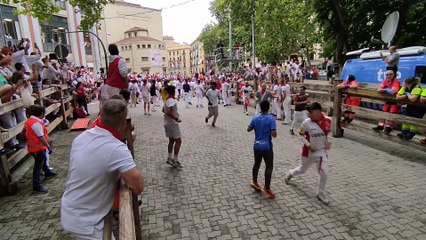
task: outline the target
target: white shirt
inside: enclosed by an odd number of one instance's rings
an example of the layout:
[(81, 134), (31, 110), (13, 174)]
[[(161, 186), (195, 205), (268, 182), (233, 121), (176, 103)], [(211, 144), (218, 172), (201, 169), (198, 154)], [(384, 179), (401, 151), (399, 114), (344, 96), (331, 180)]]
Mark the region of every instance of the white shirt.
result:
[(243, 97), (247, 98), (251, 96), (250, 95), (252, 91), (252, 87), (250, 86), (244, 86), (241, 88), (243, 95)]
[(131, 94), (135, 95), (139, 92), (139, 88), (137, 84), (138, 83), (130, 83), (129, 88), (129, 92), (130, 90)]
[(142, 96), (147, 97), (151, 96), (150, 95), (150, 90), (151, 84), (149, 83), (147, 83), (144, 87), (143, 83), (142, 83), (140, 88)]
[[(173, 98), (168, 98), (165, 103), (165, 107), (169, 107), (173, 108), (172, 110), (172, 114), (179, 118), (179, 116), (177, 112), (177, 101)], [(164, 115), (164, 125), (178, 125), (178, 123), (176, 121), (165, 114)]]
[[(300, 134), (301, 132), (300, 139), (305, 146), (309, 146), (311, 144), (317, 148), (317, 151), (313, 152), (309, 151), (308, 156), (304, 156), (307, 157), (320, 157), (324, 156), (327, 152), (326, 148), (327, 136), (317, 123), (308, 118), (302, 124)], [(324, 118), (331, 123), (331, 120), (327, 117)], [(328, 126), (326, 131), (329, 131), (330, 126)], [(306, 134), (306, 136), (305, 136), (301, 134)], [(302, 153), (303, 155), (303, 150)]]
[(209, 89), (206, 94), (206, 98), (207, 97), (209, 101), (212, 105), (208, 105), (208, 107), (213, 107), (218, 106), (218, 103), (219, 91), (215, 89), (216, 90), (210, 89)]
[(281, 98), (282, 93), (282, 89), (281, 86), (276, 84), (273, 89), (275, 93), (274, 96), (274, 97)]
[[(41, 137), (44, 136), (44, 132), (43, 127), (39, 122), (35, 122), (35, 123), (31, 125), (31, 127), (37, 137)], [(33, 118), (39, 121), (40, 121), (42, 120), (37, 117), (33, 116), (30, 117)]]
[(284, 97), (286, 98), (290, 98), (291, 96), (291, 88), (289, 84), (286, 84), (282, 86), (282, 92), (283, 92), (285, 96)]
[(111, 209), (117, 189), (117, 185), (120, 174), (124, 173), (136, 167), (132, 156), (127, 146), (122, 142), (116, 138), (108, 131), (100, 127), (96, 127), (82, 133), (73, 140), (71, 151), (69, 165), (68, 177), (61, 203), (61, 223), (63, 228), (70, 232), (82, 234), (93, 234), (94, 226), (100, 224), (103, 228), (103, 219)]
[(197, 93), (201, 93), (204, 89), (203, 85), (201, 84), (196, 84), (194, 88), (195, 88), (195, 92)]
[(228, 82), (224, 82), (223, 84), (222, 82), (222, 92), (227, 92), (229, 90), (230, 86)]
[(13, 66), (14, 67), (17, 62), (22, 63), (25, 68), (25, 72), (31, 72), (30, 68), (28, 67), (27, 62), (25, 58), (25, 52), (24, 50), (20, 50), (15, 52), (11, 54), (12, 59), (11, 66)]

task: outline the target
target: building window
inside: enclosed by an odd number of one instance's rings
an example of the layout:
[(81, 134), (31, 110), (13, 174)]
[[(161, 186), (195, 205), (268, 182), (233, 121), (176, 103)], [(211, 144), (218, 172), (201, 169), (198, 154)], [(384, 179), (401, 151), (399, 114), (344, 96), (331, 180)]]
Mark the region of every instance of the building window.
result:
[(125, 58), (125, 62), (128, 63), (130, 63), (130, 58)]
[(137, 33), (135, 31), (134, 36), (135, 37), (137, 37)]
[(122, 46), (121, 45), (121, 50), (124, 51), (124, 47)]
[(131, 36), (131, 33), (128, 33), (128, 38), (132, 37)]
[(63, 1), (55, 1), (55, 5), (61, 9), (64, 10), (66, 10), (66, 5), (65, 1), (61, 0)]
[(151, 44), (148, 44), (147, 47), (149, 50), (151, 48)]
[(129, 47), (125, 46), (125, 50), (129, 49), (127, 48)]
[(162, 61), (165, 62), (166, 60), (166, 58), (164, 57), (162, 57)]
[(140, 49), (141, 47), (139, 43), (137, 46), (137, 49)]
[(129, 50), (133, 49), (132, 48), (132, 45), (129, 45)]
[(142, 44), (142, 48), (145, 49), (146, 47), (146, 45), (144, 44)]
[(68, 25), (67, 18), (60, 17), (56, 16), (52, 16), (49, 21), (42, 22), (40, 23), (42, 43), (43, 43), (43, 50), (47, 52), (53, 52), (54, 48), (59, 44), (63, 44), (67, 46), (68, 50), (72, 51), (69, 45), (69, 36), (66, 32), (68, 31)]
[(147, 57), (141, 57), (141, 60), (142, 62), (146, 62), (150, 59)]

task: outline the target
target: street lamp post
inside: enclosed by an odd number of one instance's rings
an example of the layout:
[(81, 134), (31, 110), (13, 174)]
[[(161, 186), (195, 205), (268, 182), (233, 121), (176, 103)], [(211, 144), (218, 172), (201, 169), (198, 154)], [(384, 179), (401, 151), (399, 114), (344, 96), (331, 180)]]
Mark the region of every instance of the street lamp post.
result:
[(67, 34), (76, 33), (87, 33), (92, 35), (97, 38), (99, 42), (100, 42), (104, 52), (105, 58), (105, 70), (108, 71), (108, 60), (107, 55), (108, 57), (107, 52), (105, 46), (101, 39), (94, 33), (90, 31), (84, 30), (80, 30), (76, 31), (73, 31), (63, 32)]

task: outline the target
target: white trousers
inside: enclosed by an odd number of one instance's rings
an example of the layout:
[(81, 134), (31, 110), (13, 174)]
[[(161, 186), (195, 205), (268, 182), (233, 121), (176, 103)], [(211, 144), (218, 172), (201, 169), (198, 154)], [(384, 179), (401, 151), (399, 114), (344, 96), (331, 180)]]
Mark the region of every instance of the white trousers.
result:
[(185, 103), (186, 108), (188, 108), (190, 100), (190, 97), (191, 93), (189, 92), (184, 92), (183, 95)]
[(306, 109), (302, 111), (294, 111), (293, 121), (291, 125), (291, 129), (294, 131), (298, 131), (300, 127), (304, 120), (308, 118)]
[(203, 106), (203, 96), (202, 92), (196, 92), (195, 95), (196, 93), (197, 105), (198, 106)]
[(320, 177), (317, 190), (318, 190), (318, 194), (322, 195), (324, 198), (325, 194), (325, 189), (328, 173), (328, 159), (326, 154), (325, 154), (321, 157), (302, 157), (301, 160), (301, 164), (297, 167), (291, 170), (290, 171), (291, 175), (295, 176), (298, 175), (305, 173), (308, 168), (313, 164), (315, 163), (316, 165), (316, 171), (319, 173)]
[(277, 118), (281, 118), (282, 117), (281, 104), (281, 98), (274, 98), (274, 104), (273, 104), (275, 112)]
[[(2, 115), (0, 115), (0, 124), (2, 127), (6, 129), (10, 129), (16, 126), (17, 124), (26, 120), (26, 115), (24, 107), (20, 107), (11, 112), (7, 112)], [(7, 145), (12, 146), (18, 144), (19, 144), (18, 140), (14, 137), (6, 143)]]
[(230, 90), (228, 90), (228, 95), (226, 104), (231, 105), (232, 101), (232, 91)]
[(284, 113), (285, 117), (284, 122), (288, 124), (291, 122), (291, 99), (290, 97), (286, 97), (284, 100), (283, 105), (284, 109)]
[(228, 104), (229, 100), (228, 101), (229, 96), (228, 98), (228, 92), (227, 91), (223, 91), (222, 89), (222, 98), (223, 104)]

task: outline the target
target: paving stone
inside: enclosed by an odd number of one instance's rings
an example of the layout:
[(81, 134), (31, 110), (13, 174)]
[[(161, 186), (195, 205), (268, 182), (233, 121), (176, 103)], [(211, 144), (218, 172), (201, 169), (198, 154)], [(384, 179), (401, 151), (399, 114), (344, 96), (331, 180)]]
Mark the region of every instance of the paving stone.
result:
[[(180, 160), (184, 167), (181, 171), (165, 165), (167, 142), (162, 127), (163, 117), (160, 111), (144, 117), (141, 107), (130, 109), (137, 136), (135, 147), (136, 164), (145, 177), (145, 188), (142, 198), (141, 228), (144, 239), (382, 239), (425, 239), (426, 205), (425, 201), (426, 163), (410, 159), (426, 159), (426, 153), (411, 152), (407, 155), (385, 152), (380, 149), (389, 149), (389, 142), (345, 130), (345, 138), (331, 139), (333, 147), (329, 154), (330, 171), (327, 186), (330, 204), (326, 207), (315, 199), (318, 176), (314, 167), (302, 175), (292, 179), (291, 185), (284, 185), (284, 178), (289, 169), (300, 164), (300, 143), (297, 138), (289, 135), (289, 127), (277, 123), (278, 136), (274, 141), (274, 168), (271, 188), (278, 194), (275, 200), (270, 200), (249, 188), (253, 159), (252, 145), (254, 134), (245, 131), (252, 116), (242, 115), (240, 106), (219, 109), (220, 115), (215, 129), (203, 122), (208, 110), (193, 108), (185, 109), (180, 101), (179, 110), (182, 119), (181, 128), (183, 138)], [(50, 136), (55, 143), (55, 150), (51, 157), (51, 164), (60, 175), (56, 178), (44, 182), (50, 193), (41, 195), (31, 193), (31, 169), (19, 180), (20, 189), (16, 195), (0, 197), (0, 239), (71, 239), (60, 226), (60, 199), (63, 192), (68, 168), (69, 148), (72, 141), (81, 132), (56, 131)], [(264, 183), (264, 164), (262, 163), (259, 175), (259, 183)], [(373, 144), (361, 144), (366, 141)]]

